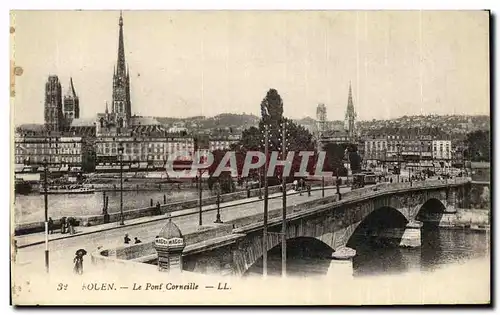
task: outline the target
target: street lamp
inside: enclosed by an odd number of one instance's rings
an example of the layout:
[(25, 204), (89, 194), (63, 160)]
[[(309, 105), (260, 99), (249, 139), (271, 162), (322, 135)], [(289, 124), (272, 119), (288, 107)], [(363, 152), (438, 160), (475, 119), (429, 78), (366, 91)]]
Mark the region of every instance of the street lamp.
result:
[(401, 167), (400, 166), (400, 143), (398, 143), (396, 144), (397, 148), (397, 162), (398, 168), (397, 179), (398, 184), (400, 180)]
[(269, 153), (269, 127), (266, 121), (265, 126), (265, 148), (264, 179), (264, 202), (263, 235), (263, 277), (266, 278), (268, 271), (268, 262), (267, 247), (268, 241), (267, 236), (268, 238), (268, 181), (267, 177), (268, 169), (268, 165), (267, 161)]
[[(324, 174), (322, 177), (322, 198), (326, 197), (325, 196), (325, 183)], [(337, 180), (338, 178), (338, 167), (337, 169)]]
[(421, 174), (422, 168), (422, 162), (423, 156), (422, 154), (424, 143), (422, 140), (420, 143), (420, 149), (419, 164), (419, 168), (418, 168)]
[(118, 146), (118, 150), (120, 161), (120, 225), (124, 225), (123, 206), (123, 153), (124, 149), (122, 143), (120, 142)]
[[(287, 256), (286, 237), (286, 229), (287, 225), (286, 220), (287, 195), (286, 188), (286, 182), (285, 165), (283, 166), (282, 177), (282, 227), (281, 234), (282, 256), (282, 277), (286, 277), (287, 272), (286, 267)], [(287, 122), (283, 121), (282, 126), (282, 159), (285, 159), (286, 153), (286, 123)]]
[(217, 197), (217, 201), (216, 199), (217, 206), (217, 210), (216, 221), (215, 219), (214, 223), (223, 223), (220, 217), (220, 184), (216, 186)]
[(45, 262), (46, 272), (49, 273), (49, 257), (48, 238), (49, 231), (48, 220), (48, 202), (47, 183), (48, 169), (46, 157), (43, 159), (44, 169), (44, 202), (45, 224)]

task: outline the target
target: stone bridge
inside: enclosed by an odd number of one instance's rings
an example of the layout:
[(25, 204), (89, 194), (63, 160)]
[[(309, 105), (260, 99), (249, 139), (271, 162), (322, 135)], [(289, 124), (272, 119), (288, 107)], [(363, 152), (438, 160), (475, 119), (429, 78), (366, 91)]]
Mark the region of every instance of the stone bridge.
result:
[[(288, 243), (300, 242), (299, 249), (307, 252), (310, 248), (321, 246), (327, 249), (335, 262), (336, 258), (351, 258), (357, 247), (368, 240), (381, 241), (407, 247), (419, 247), (421, 240), (421, 228), (425, 226), (434, 227), (454, 216), (457, 208), (469, 208), (471, 183), (469, 179), (458, 178), (451, 180), (430, 180), (422, 182), (404, 183), (384, 183), (347, 192), (339, 196), (333, 195), (303, 203), (287, 206), (286, 238)], [(269, 212), (267, 248), (263, 249), (263, 218), (262, 213), (240, 217), (211, 227), (192, 231), (179, 231), (179, 237), (183, 238), (185, 246), (181, 253), (181, 268), (187, 271), (201, 273), (243, 275), (257, 262), (262, 258), (264, 252), (280, 246), (281, 242), (282, 209), (275, 209)], [(114, 249), (104, 256), (113, 256), (119, 260), (131, 260), (136, 263), (157, 264), (158, 255), (152, 242)], [(341, 265), (346, 260), (337, 260)], [(292, 246), (287, 246), (290, 251)]]
[[(286, 242), (296, 239), (307, 240), (311, 242), (320, 242), (329, 247), (335, 258), (335, 253), (348, 247), (355, 248), (368, 237), (372, 237), (396, 243), (403, 247), (420, 247), (420, 232), (423, 225), (436, 226), (446, 215), (454, 215), (456, 208), (467, 208), (467, 198), (471, 183), (458, 177), (456, 180), (391, 184), (381, 184), (373, 187), (356, 190), (343, 195), (342, 200), (332, 202), (312, 208), (302, 209), (287, 215)], [(184, 269), (196, 272), (243, 274), (257, 261), (263, 256), (264, 250), (268, 251), (281, 244), (281, 229), (282, 221), (280, 217), (269, 219), (267, 248), (263, 249), (263, 221), (257, 222), (233, 229), (230, 242), (221, 242), (220, 247), (214, 244), (207, 247), (202, 246), (195, 250), (184, 251)], [(307, 242), (302, 242), (303, 246), (307, 247)]]

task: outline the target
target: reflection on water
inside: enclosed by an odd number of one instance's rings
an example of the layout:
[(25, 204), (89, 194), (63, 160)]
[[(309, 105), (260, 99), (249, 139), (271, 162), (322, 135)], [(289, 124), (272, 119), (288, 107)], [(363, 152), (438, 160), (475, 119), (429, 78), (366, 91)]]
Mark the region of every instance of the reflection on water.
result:
[(489, 233), (480, 232), (476, 232), (468, 230), (435, 230), (425, 231), (422, 232), (422, 251), (421, 255), (422, 265), (422, 269), (426, 271), (434, 269), (439, 266), (456, 263), (460, 263), (471, 259), (485, 257), (489, 259), (490, 244)]
[[(411, 271), (429, 272), (438, 268), (462, 263), (472, 259), (480, 258), (489, 261), (489, 234), (482, 232), (475, 232), (467, 230), (455, 230), (439, 229), (437, 230), (422, 230), (422, 244), (421, 248), (382, 247), (381, 245), (365, 244), (356, 248), (357, 254), (353, 260), (354, 276), (358, 277), (378, 275), (400, 274)], [(287, 264), (287, 273), (291, 276), (304, 277), (319, 276), (326, 275), (331, 261), (327, 251), (316, 252), (316, 257), (301, 254), (288, 255)], [(279, 246), (268, 253), (268, 275), (281, 275), (281, 250)], [(262, 260), (258, 260), (248, 271), (249, 275), (262, 274)]]
[[(74, 194), (48, 195), (48, 200), (49, 216), (55, 219), (64, 216), (74, 216), (97, 215), (102, 213), (103, 201), (103, 192), (97, 192), (93, 194)], [(131, 191), (123, 192), (124, 210), (146, 207), (150, 206), (150, 201), (152, 198), (155, 205), (158, 202), (163, 203), (163, 195), (166, 195), (168, 202), (196, 199), (198, 193), (196, 189), (184, 188), (182, 190), (176, 191)], [(44, 221), (44, 194), (34, 193), (27, 195), (16, 194), (15, 199), (15, 223), (23, 223), (40, 221)], [(120, 198), (119, 192), (106, 192), (109, 201), (108, 210), (109, 213), (119, 212)], [(210, 192), (204, 191), (205, 195)]]

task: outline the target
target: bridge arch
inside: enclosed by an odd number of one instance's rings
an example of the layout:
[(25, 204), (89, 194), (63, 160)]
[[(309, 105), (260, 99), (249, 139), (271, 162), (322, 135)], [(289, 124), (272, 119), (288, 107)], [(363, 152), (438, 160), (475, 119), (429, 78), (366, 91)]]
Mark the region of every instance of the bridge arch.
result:
[(442, 219), (444, 212), (445, 214), (446, 207), (440, 199), (434, 198), (430, 198), (422, 205), (415, 216), (415, 220), (419, 221), (423, 223), (425, 227), (435, 227), (439, 224)]
[(407, 225), (411, 219), (398, 209), (390, 206), (382, 206), (373, 211), (362, 220), (352, 232), (347, 240), (346, 246), (355, 249), (373, 241), (380, 243), (381, 241), (385, 242), (387, 241), (392, 244), (395, 243), (399, 244)]
[[(301, 236), (299, 237), (291, 237), (286, 240), (288, 262), (293, 258), (297, 258), (305, 260), (312, 258), (325, 258), (325, 264), (316, 264), (315, 267), (320, 269), (323, 268), (325, 273), (330, 263), (331, 255), (334, 251), (329, 245), (317, 238), (309, 236)], [(281, 241), (267, 251), (269, 259), (268, 260), (268, 266), (272, 266), (271, 270), (277, 270), (281, 273)], [(243, 273), (244, 277), (253, 274), (262, 273), (263, 253), (259, 253), (260, 256), (255, 255), (252, 263), (248, 265), (246, 269)]]

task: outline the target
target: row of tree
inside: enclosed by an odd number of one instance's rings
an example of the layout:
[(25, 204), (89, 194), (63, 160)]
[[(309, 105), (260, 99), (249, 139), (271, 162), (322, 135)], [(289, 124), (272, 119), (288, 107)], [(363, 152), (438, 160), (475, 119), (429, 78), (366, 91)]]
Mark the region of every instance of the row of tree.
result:
[[(306, 171), (311, 174), (315, 172), (315, 168), (320, 154), (316, 149), (316, 144), (311, 133), (302, 126), (283, 116), (283, 102), (277, 90), (270, 89), (261, 103), (262, 116), (257, 127), (251, 127), (243, 131), (241, 140), (230, 148), (236, 155), (237, 172), (241, 176), (246, 155), (250, 151), (265, 152), (264, 137), (266, 127), (268, 131), (268, 155), (266, 161), (269, 161), (272, 152), (280, 152), (279, 159), (287, 159), (281, 155), (284, 145), (286, 154), (290, 152), (295, 152), (292, 164), (290, 177), (286, 177), (289, 182), (294, 180), (293, 174), (300, 170), (302, 159), (298, 152), (305, 151), (313, 152), (308, 161)], [(329, 143), (323, 149), (326, 153), (322, 170), (333, 175), (346, 176), (347, 171), (343, 162), (347, 156), (353, 171), (361, 170), (361, 158), (357, 152), (357, 147), (353, 145)], [(219, 178), (214, 178), (213, 174), (221, 162), (226, 152), (221, 150), (213, 152), (214, 162), (208, 170), (211, 183), (218, 181), (223, 193), (228, 192), (226, 188), (233, 187), (228, 182), (232, 181), (231, 176), (223, 172)], [(283, 167), (275, 168), (274, 176), (268, 178), (269, 185), (275, 185), (280, 183), (282, 177)], [(249, 178), (261, 179), (262, 171), (253, 169), (249, 174)], [(283, 141), (283, 128), (285, 128), (285, 141)], [(258, 162), (256, 156), (252, 163)]]
[(472, 161), (481, 162), (490, 161), (491, 149), (491, 138), (489, 130), (479, 130), (467, 134), (466, 143), (467, 148), (464, 153), (464, 158)]

